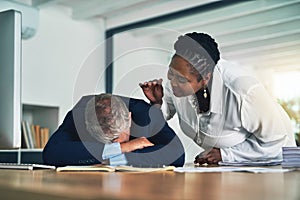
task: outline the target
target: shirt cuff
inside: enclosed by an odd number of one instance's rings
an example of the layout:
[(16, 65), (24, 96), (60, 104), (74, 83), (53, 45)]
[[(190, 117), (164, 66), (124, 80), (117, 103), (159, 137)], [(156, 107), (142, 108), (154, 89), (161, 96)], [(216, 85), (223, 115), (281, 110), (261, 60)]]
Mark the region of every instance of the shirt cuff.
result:
[(127, 160), (124, 154), (122, 154), (117, 156), (111, 157), (109, 161), (110, 165), (114, 166), (123, 165), (127, 165)]
[(233, 162), (234, 160), (232, 153), (230, 148), (220, 148), (221, 158), (222, 156), (222, 162)]
[(127, 164), (127, 160), (124, 154), (122, 153), (120, 143), (114, 143), (110, 144), (105, 144), (103, 151), (102, 157), (104, 160), (109, 159), (109, 164), (112, 165), (125, 165)]
[(122, 154), (120, 143), (114, 142), (116, 143), (106, 144), (105, 145), (103, 151), (102, 157), (105, 161), (105, 159), (110, 159), (112, 157), (117, 156)]

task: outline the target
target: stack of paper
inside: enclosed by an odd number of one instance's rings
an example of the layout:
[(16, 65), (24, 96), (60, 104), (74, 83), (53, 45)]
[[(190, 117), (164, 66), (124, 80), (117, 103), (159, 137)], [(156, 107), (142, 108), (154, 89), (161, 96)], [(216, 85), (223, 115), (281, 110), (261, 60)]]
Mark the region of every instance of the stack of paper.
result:
[(300, 168), (300, 147), (283, 147), (282, 150), (283, 158), (282, 167), (289, 168)]
[(223, 162), (221, 160), (218, 164), (218, 165), (225, 166), (271, 166), (280, 165), (282, 162), (282, 160), (262, 160), (258, 161), (248, 161), (232, 162)]
[(241, 172), (260, 173), (281, 173), (291, 171), (294, 169), (284, 169), (278, 168), (260, 167), (229, 167), (225, 166), (227, 167), (178, 167), (173, 171), (178, 172), (182, 172), (189, 173), (187, 172), (198, 173), (217, 172)]

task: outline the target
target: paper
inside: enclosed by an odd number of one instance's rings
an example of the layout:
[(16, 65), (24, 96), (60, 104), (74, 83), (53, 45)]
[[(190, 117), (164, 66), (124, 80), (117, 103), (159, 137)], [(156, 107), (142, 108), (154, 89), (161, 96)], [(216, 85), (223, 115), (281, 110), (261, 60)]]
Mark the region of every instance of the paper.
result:
[(174, 170), (176, 172), (182, 172), (180, 173), (188, 172), (186, 173), (193, 172), (201, 173), (210, 172), (241, 172), (260, 173), (281, 173), (291, 171), (290, 169), (273, 168), (251, 167), (179, 167)]
[(300, 147), (284, 147), (282, 148), (283, 152), (282, 151), (283, 158), (282, 167), (287, 168), (300, 168)]
[(280, 165), (282, 161), (283, 160), (270, 160), (266, 161), (252, 161), (236, 162), (222, 162), (222, 161), (218, 163), (219, 165), (224, 166), (271, 166)]

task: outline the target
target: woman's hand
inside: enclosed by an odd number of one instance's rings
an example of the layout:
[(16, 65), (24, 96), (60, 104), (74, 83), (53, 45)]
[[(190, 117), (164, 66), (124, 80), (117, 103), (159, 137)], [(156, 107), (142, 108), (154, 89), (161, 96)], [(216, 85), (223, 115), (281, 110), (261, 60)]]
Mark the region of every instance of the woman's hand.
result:
[(122, 153), (131, 152), (138, 149), (142, 149), (146, 147), (153, 146), (154, 146), (154, 144), (150, 142), (147, 138), (143, 137), (139, 137), (141, 138), (137, 138), (126, 142), (120, 143)]
[(206, 163), (209, 164), (218, 164), (219, 161), (222, 161), (221, 153), (219, 148), (212, 148), (211, 150), (200, 153), (198, 156), (197, 155), (194, 161), (195, 164), (199, 164), (201, 165)]
[(162, 83), (162, 79), (156, 79), (154, 80), (142, 83), (139, 84), (139, 85), (142, 89), (146, 97), (150, 100), (151, 104), (158, 104), (162, 105), (163, 90)]

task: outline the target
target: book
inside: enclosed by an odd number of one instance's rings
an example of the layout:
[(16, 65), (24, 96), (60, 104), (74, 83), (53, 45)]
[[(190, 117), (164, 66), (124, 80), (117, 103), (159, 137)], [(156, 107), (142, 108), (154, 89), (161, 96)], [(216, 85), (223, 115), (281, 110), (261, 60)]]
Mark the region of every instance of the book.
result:
[(40, 129), (40, 125), (34, 125), (35, 132), (36, 144), (36, 148), (41, 148), (41, 142)]
[(35, 129), (33, 124), (30, 125), (31, 131), (31, 132), (33, 143), (33, 147), (36, 148), (37, 148), (36, 141)]
[(28, 121), (25, 121), (26, 129), (27, 136), (29, 141), (29, 148), (32, 148), (30, 149), (34, 148), (34, 143), (32, 135), (33, 135), (32, 132), (31, 126)]
[(49, 139), (49, 128), (43, 127), (42, 129), (41, 127), (40, 134), (41, 138), (40, 136), (40, 142), (41, 148), (44, 148), (47, 143)]
[(24, 144), (25, 142), (24, 147), (29, 148), (30, 148), (30, 146), (27, 130), (26, 125), (26, 121), (22, 121), (21, 123), (22, 129), (22, 133), (24, 140)]
[(69, 165), (71, 166), (57, 167), (55, 171), (60, 172), (81, 171), (85, 172), (83, 171), (89, 172), (93, 171), (104, 172), (148, 172), (167, 171), (174, 171), (175, 167), (173, 166), (153, 167), (142, 167), (124, 166), (126, 165), (118, 166), (113, 166), (107, 165), (97, 164), (95, 165), (87, 165), (75, 166)]
[(116, 168), (108, 165), (97, 164), (95, 165), (79, 165), (81, 166), (72, 165), (60, 167), (57, 167), (56, 170), (58, 172), (63, 172), (78, 171), (82, 171), (89, 172), (93, 171), (104, 172), (114, 172)]
[(125, 166), (117, 166), (116, 168), (115, 166), (115, 171), (122, 172), (148, 172), (165, 171), (174, 171), (175, 169), (175, 167), (174, 166), (170, 166), (154, 167), (141, 167)]

